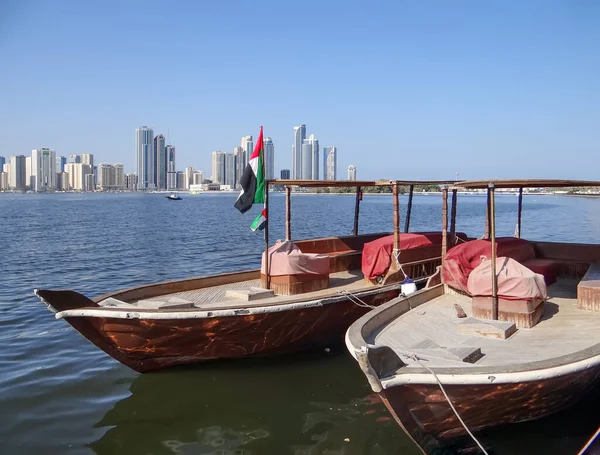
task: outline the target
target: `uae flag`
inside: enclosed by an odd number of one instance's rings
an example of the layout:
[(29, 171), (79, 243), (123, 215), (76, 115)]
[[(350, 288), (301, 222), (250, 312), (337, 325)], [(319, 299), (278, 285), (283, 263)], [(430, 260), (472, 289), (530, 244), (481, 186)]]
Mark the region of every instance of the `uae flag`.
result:
[[(250, 209), (254, 203), (265, 203), (265, 186), (264, 163), (263, 130), (261, 126), (257, 142), (248, 163), (240, 180), (241, 191), (234, 205), (242, 214)], [(251, 227), (253, 231), (263, 229), (266, 222), (266, 209), (263, 209), (260, 215), (254, 221)]]

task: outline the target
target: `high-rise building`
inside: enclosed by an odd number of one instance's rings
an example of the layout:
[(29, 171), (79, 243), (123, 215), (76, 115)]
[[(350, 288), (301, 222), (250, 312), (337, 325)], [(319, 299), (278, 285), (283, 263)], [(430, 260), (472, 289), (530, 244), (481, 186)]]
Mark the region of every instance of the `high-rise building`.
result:
[(242, 175), (247, 164), (248, 158), (245, 151), (242, 146), (236, 146), (233, 151), (235, 164), (235, 176), (234, 181), (237, 188)]
[(76, 154), (71, 154), (69, 158), (69, 163), (81, 163), (81, 156)]
[(233, 153), (225, 153), (225, 166), (224, 185), (230, 185), (231, 189), (235, 188), (236, 181), (235, 180), (236, 175), (235, 170), (235, 159)]
[(225, 184), (225, 176), (226, 162), (225, 153), (220, 151), (214, 151), (212, 154), (212, 179), (213, 183)]
[(57, 173), (56, 184), (56, 189), (60, 191), (65, 191), (69, 190), (69, 177), (67, 172), (60, 172), (62, 173)]
[(64, 167), (67, 162), (67, 158), (63, 156), (57, 156), (56, 159), (56, 172), (59, 173), (63, 173), (64, 171)]
[(290, 170), (288, 169), (282, 169), (280, 172), (280, 178), (283, 179), (289, 180), (290, 178)]
[(2, 156), (0, 156), (0, 171), (1, 173), (4, 165), (5, 163), (6, 165), (6, 158)]
[(308, 139), (311, 144), (312, 150), (311, 148), (312, 171), (312, 180), (319, 180), (320, 176), (319, 167), (319, 141), (315, 138), (314, 134), (311, 134)]
[(352, 165), (348, 166), (348, 180), (356, 181), (356, 167), (357, 166)]
[(192, 167), (189, 167), (185, 168), (185, 176), (184, 189), (189, 189), (190, 185), (193, 184), (193, 175), (195, 171)]
[(202, 170), (194, 172), (193, 177), (193, 184), (195, 185), (199, 185), (203, 183), (205, 178), (205, 176), (204, 171), (200, 171)]
[(91, 166), (87, 164), (79, 163), (67, 163), (65, 167), (65, 171), (68, 175), (67, 180), (69, 189), (77, 191), (88, 191), (88, 187), (91, 192), (94, 188), (93, 181), (91, 186), (87, 176), (88, 174), (93, 176)]
[(8, 185), (10, 189), (22, 190), (26, 190), (26, 157), (23, 155), (18, 155), (14, 156), (9, 156), (9, 170)]
[(306, 138), (306, 124), (302, 124), (294, 127), (294, 142), (292, 148), (292, 175), (294, 179), (302, 179), (302, 149), (303, 143)]
[(269, 181), (274, 179), (274, 146), (271, 137), (265, 137), (263, 141), (264, 145), (265, 162), (266, 170), (266, 177)]
[(179, 172), (176, 172), (176, 189), (183, 190), (187, 189), (185, 187), (186, 177), (185, 173), (181, 171), (177, 171)]
[(327, 146), (323, 148), (323, 180), (337, 180), (337, 147), (333, 146)]
[(175, 147), (171, 145), (167, 145), (166, 148), (167, 170), (167, 188), (168, 190), (177, 188), (176, 164), (175, 160), (176, 156), (176, 151)]
[(100, 191), (110, 191), (123, 190), (125, 187), (125, 177), (123, 165), (119, 163), (117, 164), (100, 163), (98, 167), (98, 186)]
[(241, 146), (243, 149), (245, 153), (246, 157), (246, 161), (248, 160), (251, 155), (253, 151), (254, 145), (253, 140), (253, 136), (243, 136), (241, 140)]
[(27, 189), (32, 190), (35, 188), (35, 182), (33, 176), (32, 156), (28, 156), (25, 160), (26, 171), (25, 172), (25, 184)]
[(152, 190), (156, 188), (154, 162), (154, 130), (146, 126), (142, 126), (136, 129), (136, 173), (138, 177), (138, 183), (137, 187), (138, 191)]
[(167, 170), (168, 162), (166, 153), (165, 136), (160, 134), (154, 138), (154, 158), (155, 180), (156, 188), (160, 190), (167, 189)]
[(36, 192), (45, 191), (52, 191), (56, 189), (56, 155), (55, 151), (45, 148), (32, 150), (31, 163), (32, 186), (31, 189)]
[(129, 173), (125, 175), (125, 187), (126, 189), (131, 191), (135, 191), (137, 187), (137, 175), (134, 173)]
[(312, 180), (312, 169), (313, 171), (312, 162), (312, 143), (308, 139), (304, 139), (301, 150), (301, 160), (302, 166), (301, 171), (300, 178), (304, 180)]
[[(0, 191), (4, 191), (8, 190), (8, 173), (1, 171), (0, 172)], [(4, 165), (0, 168), (1, 169), (3, 169)]]
[(91, 169), (92, 168), (94, 167), (94, 155), (92, 154), (86, 153), (80, 155), (80, 162), (83, 164), (89, 165)]
[(95, 181), (94, 174), (90, 171), (91, 172), (85, 175), (85, 180), (84, 191), (92, 192), (95, 191)]

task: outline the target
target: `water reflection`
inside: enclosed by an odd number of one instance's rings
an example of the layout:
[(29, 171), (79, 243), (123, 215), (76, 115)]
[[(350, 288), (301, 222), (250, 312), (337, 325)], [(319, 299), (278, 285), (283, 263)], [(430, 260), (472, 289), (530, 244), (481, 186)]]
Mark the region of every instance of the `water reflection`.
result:
[(363, 454), (378, 455), (387, 453), (420, 454), (408, 439), (399, 431), (382, 404), (370, 390), (353, 361), (340, 347), (336, 353), (315, 352), (303, 354), (292, 359), (249, 359), (233, 363), (220, 363), (193, 368), (179, 368), (171, 371), (140, 375), (133, 380), (129, 388), (130, 396), (116, 403), (95, 426), (106, 430), (103, 436), (88, 446), (97, 454), (187, 454), (220, 455), (283, 454), (308, 455)]

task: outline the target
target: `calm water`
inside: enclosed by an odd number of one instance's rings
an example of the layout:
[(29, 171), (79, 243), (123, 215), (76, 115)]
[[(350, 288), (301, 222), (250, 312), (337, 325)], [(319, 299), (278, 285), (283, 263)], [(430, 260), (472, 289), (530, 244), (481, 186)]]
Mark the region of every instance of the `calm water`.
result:
[[(34, 288), (70, 288), (90, 296), (145, 283), (258, 267), (264, 238), (248, 229), (258, 209), (241, 216), (232, 206), (235, 194), (185, 196), (182, 202), (165, 201), (164, 195), (106, 194), (24, 195), (0, 194), (0, 453), (137, 454), (306, 455), (419, 454), (371, 392), (363, 376), (342, 347), (285, 358), (226, 362), (143, 375), (134, 373), (91, 345), (63, 321), (58, 321), (31, 295)], [(600, 421), (597, 395), (569, 412), (541, 421), (499, 428), (481, 436), (500, 454), (575, 454)], [(600, 199), (528, 195), (524, 202), (523, 235), (529, 239), (600, 243)], [(300, 195), (293, 197), (293, 238), (350, 234), (353, 221), (354, 196)], [(360, 232), (392, 230), (391, 196), (366, 196), (361, 206)], [(458, 229), (476, 237), (483, 233), (485, 197), (460, 195)], [(441, 227), (440, 195), (416, 196), (410, 230), (433, 230)], [(516, 196), (498, 197), (498, 235), (513, 235), (515, 225)], [(283, 238), (284, 195), (272, 194), (271, 239)]]

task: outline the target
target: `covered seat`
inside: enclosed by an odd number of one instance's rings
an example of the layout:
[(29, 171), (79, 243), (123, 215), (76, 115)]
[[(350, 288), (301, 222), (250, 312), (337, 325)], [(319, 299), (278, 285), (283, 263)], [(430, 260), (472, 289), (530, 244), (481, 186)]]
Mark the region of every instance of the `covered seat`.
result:
[[(468, 293), (467, 281), (471, 272), (480, 265), (482, 258), (491, 258), (491, 240), (474, 240), (455, 246), (449, 250), (444, 261), (442, 271), (444, 282), (455, 289)], [(558, 272), (558, 265), (555, 261), (544, 259), (536, 259), (535, 252), (532, 244), (526, 240), (510, 237), (496, 238), (496, 245), (497, 257), (508, 257), (526, 266), (536, 273), (543, 275), (546, 285), (549, 286), (555, 282)]]
[[(325, 289), (329, 286), (330, 257), (326, 254), (304, 253), (292, 241), (279, 241), (269, 249), (269, 269), (271, 289), (278, 295), (291, 295)], [(266, 278), (265, 255), (263, 251), (261, 269), (261, 277), (264, 282)]]
[[(547, 289), (543, 276), (532, 271), (512, 258), (500, 257), (496, 259), (496, 265), (498, 304), (498, 319), (513, 322), (519, 327), (533, 327), (543, 315), (543, 301), (547, 299)], [(484, 257), (480, 264), (469, 274), (467, 287), (469, 294), (473, 296), (472, 300), (474, 316), (488, 319), (492, 318), (492, 261)]]
[[(365, 278), (373, 280), (380, 276), (384, 276), (387, 272), (391, 264), (394, 245), (394, 235), (389, 235), (364, 244), (361, 268)], [(408, 256), (406, 255), (402, 258), (400, 262), (409, 262), (441, 256), (441, 251), (442, 235), (441, 231), (433, 232), (401, 233), (399, 237), (401, 253), (418, 249), (423, 249), (422, 254), (411, 254), (408, 260), (403, 259)], [(456, 237), (466, 240), (466, 234), (462, 233), (456, 233)], [(447, 242), (451, 242), (449, 236)]]

